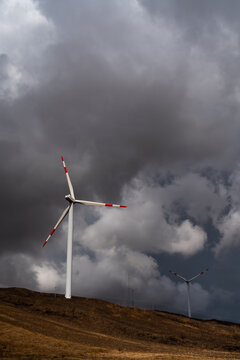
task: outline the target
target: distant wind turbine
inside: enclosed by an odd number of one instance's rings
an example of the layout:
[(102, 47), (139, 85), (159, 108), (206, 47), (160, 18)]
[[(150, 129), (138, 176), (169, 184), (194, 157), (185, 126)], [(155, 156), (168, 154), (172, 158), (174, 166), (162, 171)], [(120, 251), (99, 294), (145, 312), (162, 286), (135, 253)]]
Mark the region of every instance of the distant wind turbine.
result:
[(57, 222), (53, 229), (44, 243), (43, 246), (44, 247), (57, 228), (69, 212), (68, 227), (67, 253), (67, 265), (66, 282), (66, 286), (65, 297), (70, 300), (71, 296), (71, 289), (72, 267), (72, 251), (73, 229), (73, 205), (77, 204), (102, 206), (122, 208), (126, 208), (128, 206), (105, 203), (95, 202), (75, 199), (75, 197), (72, 184), (63, 158), (61, 155), (63, 165), (66, 175), (68, 186), (71, 194), (65, 196), (65, 198), (69, 203), (68, 207), (64, 211)]
[(168, 271), (171, 273), (175, 276), (179, 278), (185, 282), (187, 287), (187, 293), (188, 309), (188, 317), (191, 318), (191, 314), (190, 299), (190, 282), (191, 282), (208, 271), (208, 269), (205, 269), (205, 270), (201, 272), (192, 278), (188, 280), (178, 274), (177, 273), (170, 270)]

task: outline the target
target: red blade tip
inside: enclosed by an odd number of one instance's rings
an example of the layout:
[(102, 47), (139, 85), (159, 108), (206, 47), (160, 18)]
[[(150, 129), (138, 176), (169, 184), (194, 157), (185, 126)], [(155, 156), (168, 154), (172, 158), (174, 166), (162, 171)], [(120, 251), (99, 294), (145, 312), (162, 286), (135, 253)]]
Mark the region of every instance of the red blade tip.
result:
[(44, 247), (46, 245), (47, 241), (45, 241), (42, 247)]
[(62, 155), (61, 158), (63, 162), (64, 160), (63, 156)]
[(126, 208), (128, 207), (124, 205), (120, 205), (120, 207), (125, 208)]

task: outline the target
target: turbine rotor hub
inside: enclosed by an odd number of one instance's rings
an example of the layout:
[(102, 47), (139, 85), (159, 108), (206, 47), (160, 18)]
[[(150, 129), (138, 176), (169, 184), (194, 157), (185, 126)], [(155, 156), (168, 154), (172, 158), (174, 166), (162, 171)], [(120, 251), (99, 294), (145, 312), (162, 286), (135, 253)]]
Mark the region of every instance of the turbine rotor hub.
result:
[(75, 199), (69, 194), (65, 196), (65, 199), (70, 203), (75, 203)]

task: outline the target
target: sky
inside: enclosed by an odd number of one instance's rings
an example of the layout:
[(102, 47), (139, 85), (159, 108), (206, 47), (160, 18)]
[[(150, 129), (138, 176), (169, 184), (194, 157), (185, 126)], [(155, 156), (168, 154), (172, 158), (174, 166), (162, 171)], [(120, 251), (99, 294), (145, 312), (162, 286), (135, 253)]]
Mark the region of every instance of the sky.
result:
[(103, 208), (80, 206), (74, 207), (73, 294), (111, 300), (121, 303), (187, 314), (186, 285), (170, 274), (170, 269), (189, 279), (208, 267), (208, 272), (191, 284), (192, 315), (202, 318), (215, 318), (240, 322), (240, 281), (239, 277), (240, 225), (240, 69), (239, 18), (240, 4), (238, 0), (193, 1), (189, 0), (68, 0), (0, 0), (0, 96), (1, 222), (0, 287), (18, 286), (40, 291), (65, 293), (67, 218), (63, 221), (46, 246), (42, 245), (66, 206), (65, 197), (69, 192), (60, 156), (64, 157), (78, 199), (125, 204), (129, 206), (125, 209)]

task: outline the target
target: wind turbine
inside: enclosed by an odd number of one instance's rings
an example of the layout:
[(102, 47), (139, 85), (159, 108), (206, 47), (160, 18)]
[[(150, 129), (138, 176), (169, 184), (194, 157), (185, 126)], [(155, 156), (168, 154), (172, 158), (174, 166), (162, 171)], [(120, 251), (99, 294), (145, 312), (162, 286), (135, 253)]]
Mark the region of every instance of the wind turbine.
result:
[(125, 208), (128, 206), (114, 204), (95, 202), (75, 199), (73, 187), (63, 157), (61, 156), (62, 161), (66, 176), (69, 189), (71, 194), (65, 196), (65, 198), (69, 203), (69, 204), (60, 217), (46, 240), (43, 245), (44, 247), (57, 228), (69, 212), (68, 227), (67, 253), (67, 265), (66, 282), (66, 286), (65, 297), (70, 300), (71, 296), (71, 288), (72, 266), (72, 251), (73, 229), (73, 207), (75, 204), (88, 205), (105, 206), (110, 207)]
[(191, 318), (191, 314), (190, 299), (190, 283), (194, 280), (208, 271), (208, 269), (205, 269), (205, 270), (201, 272), (192, 278), (188, 280), (178, 274), (177, 273), (170, 270), (168, 271), (171, 273), (175, 276), (179, 278), (185, 282), (187, 287), (187, 293), (188, 309), (188, 317)]

